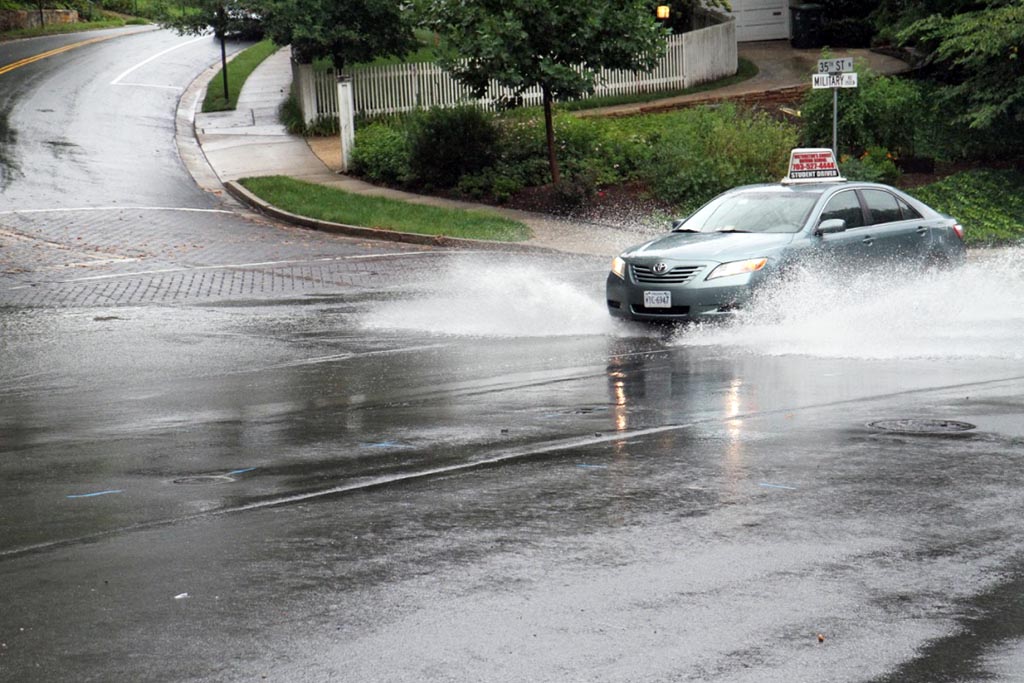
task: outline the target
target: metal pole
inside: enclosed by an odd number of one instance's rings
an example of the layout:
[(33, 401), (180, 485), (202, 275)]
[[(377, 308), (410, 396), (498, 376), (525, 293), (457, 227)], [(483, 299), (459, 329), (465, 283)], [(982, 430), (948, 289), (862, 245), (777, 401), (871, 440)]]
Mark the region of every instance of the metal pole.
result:
[(838, 87), (833, 87), (833, 117), (832, 140), (832, 145), (833, 153), (836, 159), (839, 158), (837, 146), (838, 111)]

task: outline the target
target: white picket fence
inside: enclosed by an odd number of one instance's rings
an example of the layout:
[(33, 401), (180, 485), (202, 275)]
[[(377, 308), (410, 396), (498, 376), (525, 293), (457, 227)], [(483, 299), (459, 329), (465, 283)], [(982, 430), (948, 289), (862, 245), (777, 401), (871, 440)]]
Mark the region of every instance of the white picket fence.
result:
[[(368, 116), (397, 113), (434, 107), (446, 107), (469, 103), (493, 110), (514, 98), (516, 102), (529, 106), (543, 103), (540, 87), (534, 87), (517, 96), (513, 91), (492, 81), (484, 98), (475, 99), (468, 89), (434, 63), (408, 63), (404, 64), (358, 67), (342, 74), (344, 78), (351, 78), (356, 116)], [(734, 74), (737, 68), (737, 48), (734, 18), (730, 18), (720, 23), (668, 38), (665, 54), (656, 68), (646, 74), (617, 70), (603, 70), (599, 72), (594, 96), (620, 95), (685, 88)], [(337, 73), (333, 70), (315, 71), (308, 65), (293, 64), (293, 73), (306, 120), (311, 121), (320, 116), (337, 117)]]

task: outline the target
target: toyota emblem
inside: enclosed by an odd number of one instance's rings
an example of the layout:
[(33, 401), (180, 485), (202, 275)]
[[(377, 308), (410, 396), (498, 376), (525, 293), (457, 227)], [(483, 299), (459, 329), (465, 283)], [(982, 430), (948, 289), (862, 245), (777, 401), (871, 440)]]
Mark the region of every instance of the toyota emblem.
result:
[(654, 265), (652, 269), (655, 274), (660, 275), (664, 274), (668, 269), (667, 264), (663, 263), (658, 263)]

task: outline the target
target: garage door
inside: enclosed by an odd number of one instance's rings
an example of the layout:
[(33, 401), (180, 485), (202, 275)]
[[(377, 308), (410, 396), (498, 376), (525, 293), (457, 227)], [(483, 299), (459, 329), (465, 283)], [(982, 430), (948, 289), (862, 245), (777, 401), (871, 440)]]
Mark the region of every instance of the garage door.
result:
[(732, 0), (731, 4), (733, 9), (732, 13), (736, 18), (736, 33), (738, 42), (785, 39), (789, 39), (789, 6), (787, 1), (769, 0)]

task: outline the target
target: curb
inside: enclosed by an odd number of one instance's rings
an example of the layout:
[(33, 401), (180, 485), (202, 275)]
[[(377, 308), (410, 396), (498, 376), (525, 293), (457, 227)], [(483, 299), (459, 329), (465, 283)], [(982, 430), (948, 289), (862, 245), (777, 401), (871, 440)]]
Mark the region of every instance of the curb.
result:
[(257, 196), (235, 181), (225, 181), (223, 184), (228, 193), (238, 201), (263, 214), (288, 223), (324, 232), (362, 238), (448, 248), (499, 251), (512, 251), (526, 253), (560, 254), (565, 253), (551, 248), (514, 242), (491, 241), (449, 237), (442, 235), (427, 235), (351, 225), (320, 220), (295, 214), (273, 206)]
[[(200, 142), (195, 125), (196, 113), (201, 105), (203, 93), (220, 68), (219, 59), (199, 73), (182, 93), (178, 100), (175, 111), (175, 133), (174, 138), (179, 157), (197, 187), (223, 201), (231, 202), (224, 197), (224, 186), (219, 176), (208, 160)], [(229, 61), (237, 57), (236, 53), (229, 56)]]
[(361, 238), (448, 248), (546, 254), (564, 254), (568, 252), (551, 248), (514, 242), (489, 241), (416, 234), (335, 223), (296, 215), (273, 206), (259, 198), (235, 181), (223, 181), (209, 163), (195, 130), (195, 114), (199, 104), (199, 94), (220, 68), (219, 63), (215, 63), (202, 72), (193, 80), (179, 99), (176, 110), (176, 129), (175, 140), (179, 155), (189, 173), (200, 188), (225, 200), (221, 188), (233, 199), (253, 210), (286, 223), (329, 233)]

